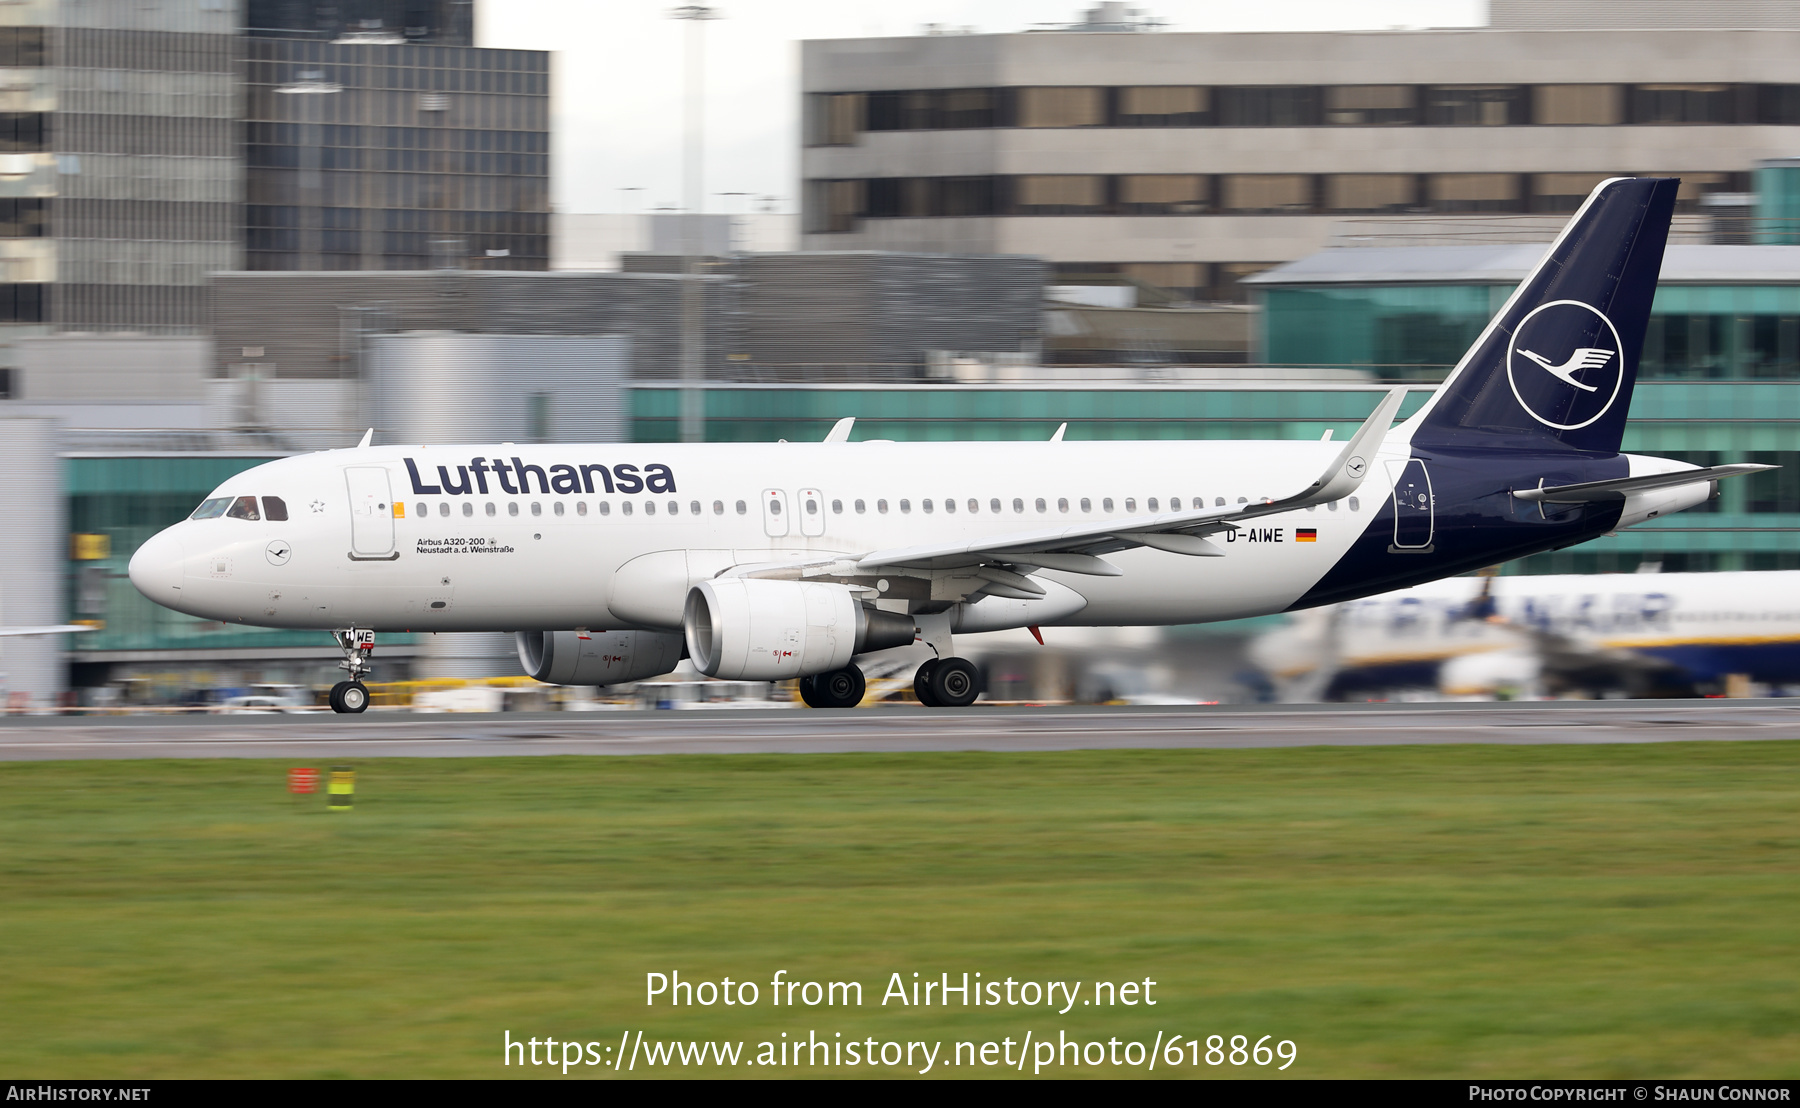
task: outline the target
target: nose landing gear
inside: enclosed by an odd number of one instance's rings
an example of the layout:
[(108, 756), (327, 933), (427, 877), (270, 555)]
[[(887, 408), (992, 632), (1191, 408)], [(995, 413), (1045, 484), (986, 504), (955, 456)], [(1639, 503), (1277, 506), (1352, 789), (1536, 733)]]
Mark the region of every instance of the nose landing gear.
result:
[(328, 700), (333, 711), (337, 713), (357, 714), (365, 711), (369, 702), (369, 693), (361, 678), (373, 671), (371, 657), (374, 646), (374, 630), (350, 629), (332, 632), (345, 656), (339, 667), (346, 671), (349, 679), (338, 683), (331, 689)]

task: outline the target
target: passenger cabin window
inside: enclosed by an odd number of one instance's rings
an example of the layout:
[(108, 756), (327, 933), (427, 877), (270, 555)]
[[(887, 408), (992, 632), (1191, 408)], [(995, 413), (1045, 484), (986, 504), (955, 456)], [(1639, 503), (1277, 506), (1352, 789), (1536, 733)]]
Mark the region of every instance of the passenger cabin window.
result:
[(1035, 501), (1036, 512), (1043, 513), (1047, 511), (1047, 506), (1045, 498), (1037, 498)]
[(474, 506), (472, 502), (464, 502), (462, 505), (462, 514), (466, 517), (472, 517), (474, 513)]
[(415, 504), (415, 517), (424, 517), (429, 515), (429, 505), (425, 503), (421, 502)]
[(725, 510), (723, 501), (715, 500), (713, 503), (713, 511), (715, 515), (723, 515)]
[(1069, 501), (1065, 498), (1058, 498), (1057, 505), (1060, 512), (1067, 513), (1069, 510)]
[(497, 513), (496, 505), (492, 502), (487, 502), (485, 505), (485, 511), (487, 516), (494, 517)]
[[(656, 515), (656, 505), (654, 501), (646, 501), (644, 505), (644, 511), (646, 515)], [(628, 501), (625, 503), (629, 506), (630, 502)]]
[(611, 512), (610, 502), (602, 501), (597, 504), (598, 513), (602, 516), (609, 516)]
[(1360, 510), (1359, 498), (1353, 496), (1348, 498), (1349, 511), (1356, 512)]
[(553, 508), (554, 514), (557, 516), (563, 516), (565, 513), (565, 505), (559, 501), (554, 503)]
[(625, 516), (629, 516), (633, 514), (633, 502), (629, 500), (621, 502), (621, 514)]
[(271, 521), (284, 522), (288, 520), (287, 506), (282, 498), (270, 496), (262, 497), (265, 519)]
[(899, 511), (904, 514), (910, 513), (911, 509), (911, 505), (909, 499), (901, 499), (899, 502)]
[(516, 517), (519, 513), (519, 507), (517, 502), (509, 502), (507, 506), (509, 516), (513, 516)]
[(944, 505), (946, 513), (955, 513), (957, 509), (957, 505), (954, 498), (946, 498)]
[(857, 514), (866, 514), (866, 505), (865, 501), (861, 499), (854, 500), (854, 509)]
[(1001, 501), (997, 498), (990, 498), (990, 510), (994, 513), (999, 514), (1002, 510), (1002, 506)]
[(881, 514), (887, 514), (888, 510), (888, 502), (884, 499), (877, 499), (877, 511)]
[(925, 513), (929, 513), (933, 512), (934, 508), (933, 500), (928, 498), (922, 501), (922, 509)]
[(531, 514), (535, 517), (541, 516), (542, 512), (541, 502), (532, 502), (531, 507)]
[(740, 515), (745, 515), (747, 512), (747, 506), (746, 502), (742, 500), (738, 500), (735, 504), (736, 513)]
[(702, 514), (702, 507), (700, 501), (692, 501), (690, 504), (690, 513), (697, 516)]
[(1012, 502), (1012, 507), (1015, 513), (1023, 513), (1025, 509), (1022, 498), (1014, 498)]
[(233, 498), (229, 497), (205, 499), (201, 505), (196, 508), (190, 518), (194, 520), (215, 518), (223, 515), (231, 504)]
[(448, 502), (440, 502), (438, 506), (440, 517), (447, 517), (451, 514), (450, 510), (450, 506)]
[(1136, 512), (1136, 502), (1135, 498), (1126, 498), (1124, 501), (1124, 507), (1126, 512)]
[(576, 502), (576, 514), (579, 516), (586, 516), (588, 513), (588, 508), (586, 502), (582, 501), (583, 502)]
[(258, 521), (261, 519), (255, 496), (243, 496), (235, 499), (226, 514), (230, 518)]
[(1080, 503), (1080, 508), (1084, 513), (1092, 511), (1092, 504), (1090, 498), (1081, 498)]
[(678, 515), (680, 507), (678, 501), (670, 501), (668, 505), (668, 514), (673, 515)]

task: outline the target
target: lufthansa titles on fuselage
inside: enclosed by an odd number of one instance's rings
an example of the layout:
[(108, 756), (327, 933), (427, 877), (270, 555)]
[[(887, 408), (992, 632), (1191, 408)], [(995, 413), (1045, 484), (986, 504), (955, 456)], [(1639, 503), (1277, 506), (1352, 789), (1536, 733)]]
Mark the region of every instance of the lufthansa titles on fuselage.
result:
[(546, 466), (525, 463), (518, 457), (489, 459), (477, 456), (467, 465), (456, 465), (454, 478), (448, 465), (436, 465), (437, 483), (427, 483), (413, 457), (404, 458), (414, 495), (461, 495), (490, 493), (488, 475), (495, 476), (501, 492), (516, 495), (539, 491), (545, 494), (616, 493), (675, 493), (678, 489), (670, 466), (652, 463), (641, 467), (631, 463), (570, 465), (559, 463)]

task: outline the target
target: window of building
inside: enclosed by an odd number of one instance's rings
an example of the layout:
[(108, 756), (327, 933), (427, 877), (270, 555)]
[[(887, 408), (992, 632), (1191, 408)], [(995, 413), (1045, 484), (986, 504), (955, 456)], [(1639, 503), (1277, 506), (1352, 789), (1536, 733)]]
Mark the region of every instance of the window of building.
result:
[(997, 198), (999, 177), (945, 177), (930, 179), (932, 183), (929, 214), (936, 216), (985, 216), (998, 214)]
[(1728, 124), (1736, 122), (1736, 99), (1734, 87), (1726, 84), (1668, 84), (1664, 85), (1637, 85), (1630, 88), (1630, 122), (1638, 124)]
[(1246, 278), (1273, 268), (1278, 262), (1231, 262), (1227, 263), (1215, 263), (1212, 267), (1212, 284), (1205, 298), (1213, 301), (1232, 303), (1247, 303), (1250, 298), (1242, 283)]
[(1418, 178), (1411, 174), (1336, 174), (1324, 178), (1326, 206), (1331, 211), (1379, 213), (1407, 211), (1418, 206)]
[(1119, 266), (1120, 273), (1127, 278), (1165, 290), (1180, 298), (1195, 300), (1204, 298), (1208, 288), (1208, 270), (1205, 263), (1125, 263)]
[(1429, 86), (1424, 89), (1424, 119), (1426, 124), (1441, 126), (1492, 126), (1521, 124), (1526, 122), (1526, 90), (1524, 86), (1504, 85), (1469, 85), (1465, 86)]
[(36, 26), (11, 26), (0, 28), (0, 68), (30, 68), (45, 66), (45, 28)]
[(1621, 86), (1608, 84), (1577, 84), (1573, 85), (1539, 85), (1532, 88), (1532, 122), (1541, 125), (1615, 125), (1624, 122), (1624, 91)]
[(1216, 89), (1218, 110), (1217, 120), (1220, 125), (1265, 127), (1314, 126), (1320, 123), (1320, 89), (1312, 86), (1249, 86)]
[(1097, 87), (1025, 87), (1016, 90), (1016, 126), (1028, 128), (1063, 128), (1100, 126), (1106, 122), (1106, 89)]
[(1229, 175), (1222, 177), (1222, 208), (1234, 212), (1291, 212), (1310, 211), (1313, 207), (1313, 178), (1309, 175), (1286, 174), (1282, 175)]
[(1427, 194), (1429, 205), (1433, 210), (1458, 212), (1479, 211), (1517, 211), (1521, 209), (1520, 178), (1514, 174), (1438, 174), (1427, 177)]
[(807, 229), (809, 233), (843, 233), (853, 230), (857, 219), (866, 208), (866, 182), (859, 180), (816, 180), (808, 182)]
[(867, 128), (865, 95), (861, 93), (827, 93), (808, 95), (806, 127), (809, 146), (853, 145), (859, 133)]
[(1417, 90), (1415, 86), (1399, 85), (1361, 85), (1357, 86), (1333, 86), (1325, 89), (1325, 123), (1335, 125), (1400, 125), (1417, 123), (1419, 118)]
[(1535, 212), (1575, 212), (1599, 182), (1617, 174), (1597, 173), (1556, 173), (1552, 174), (1536, 174), (1531, 177), (1531, 210)]
[(1014, 178), (1015, 212), (1024, 215), (1088, 214), (1103, 211), (1106, 204), (1106, 178), (1098, 175), (1025, 175)]
[(1211, 122), (1210, 91), (1207, 87), (1185, 86), (1128, 86), (1117, 89), (1115, 125), (1127, 127), (1147, 127), (1200, 126)]
[(1768, 84), (1757, 87), (1757, 121), (1761, 124), (1791, 126), (1800, 125), (1800, 84)]
[(1119, 209), (1126, 214), (1160, 215), (1165, 214), (1195, 214), (1207, 211), (1210, 206), (1209, 178), (1199, 175), (1158, 174), (1154, 175), (1125, 175), (1117, 178)]

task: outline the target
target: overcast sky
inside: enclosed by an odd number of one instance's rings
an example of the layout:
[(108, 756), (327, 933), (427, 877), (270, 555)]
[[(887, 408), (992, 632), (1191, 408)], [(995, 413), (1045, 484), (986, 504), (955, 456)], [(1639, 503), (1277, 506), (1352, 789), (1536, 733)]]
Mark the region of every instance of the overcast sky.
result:
[[(477, 46), (553, 50), (553, 195), (558, 210), (576, 213), (639, 211), (679, 204), (683, 23), (668, 17), (675, 3), (640, 0), (488, 0), (478, 5)], [(706, 24), (706, 189), (709, 211), (748, 211), (749, 198), (718, 196), (727, 191), (777, 197), (781, 211), (794, 211), (798, 165), (798, 40), (915, 34), (932, 22), (993, 33), (1075, 20), (1087, 0), (716, 0), (723, 18)], [(1486, 0), (1163, 0), (1138, 5), (1176, 31), (1285, 31), (1469, 26), (1485, 23)]]

